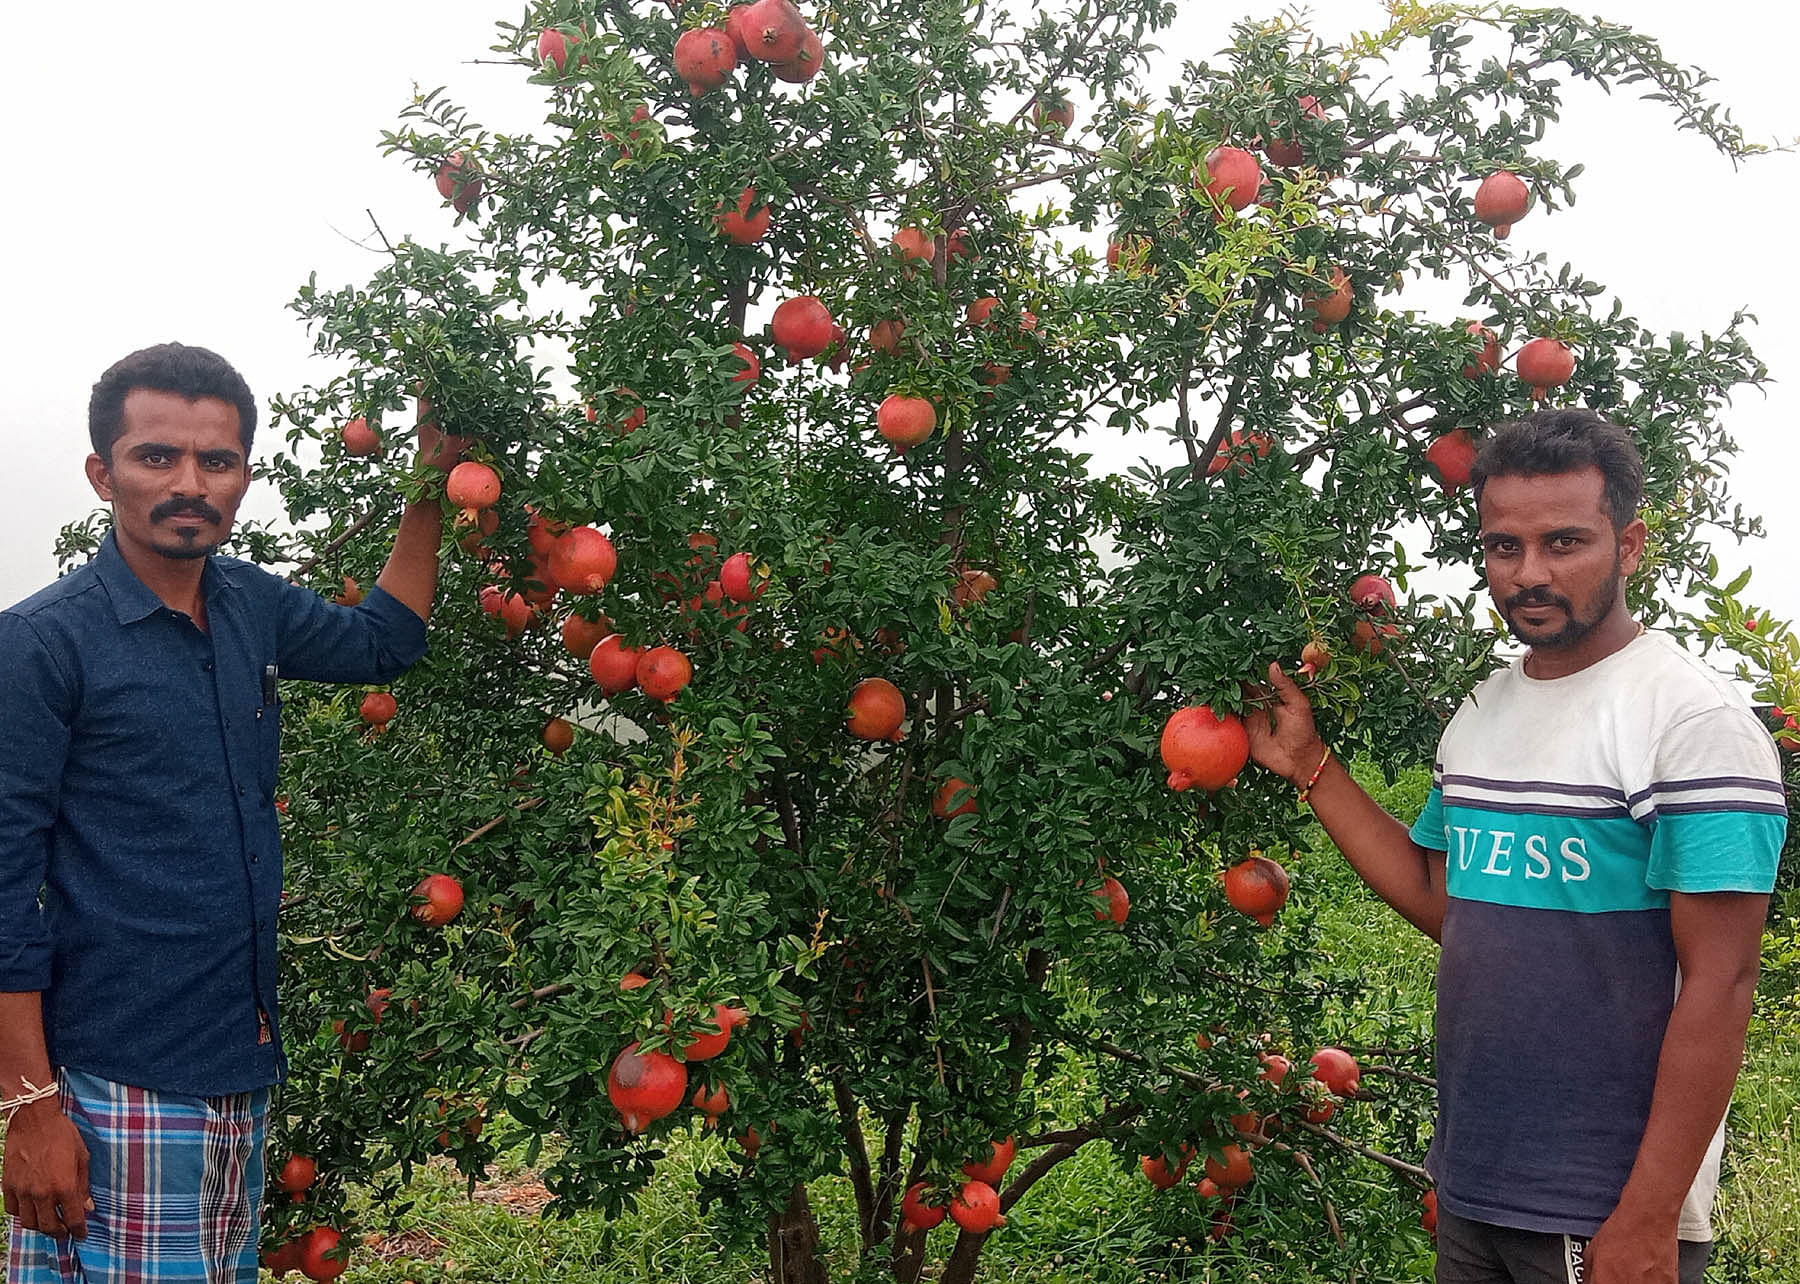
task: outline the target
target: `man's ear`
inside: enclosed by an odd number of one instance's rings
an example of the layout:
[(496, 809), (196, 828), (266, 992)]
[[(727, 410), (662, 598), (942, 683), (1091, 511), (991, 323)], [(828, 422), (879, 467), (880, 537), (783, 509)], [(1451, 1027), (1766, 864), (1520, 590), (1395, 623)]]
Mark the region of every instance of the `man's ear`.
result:
[(111, 503), (114, 497), (109, 463), (96, 453), (90, 453), (85, 462), (85, 474), (97, 496), (104, 502)]
[(1619, 533), (1618, 543), (1621, 572), (1627, 578), (1636, 571), (1644, 554), (1648, 533), (1647, 525), (1642, 518), (1635, 518)]

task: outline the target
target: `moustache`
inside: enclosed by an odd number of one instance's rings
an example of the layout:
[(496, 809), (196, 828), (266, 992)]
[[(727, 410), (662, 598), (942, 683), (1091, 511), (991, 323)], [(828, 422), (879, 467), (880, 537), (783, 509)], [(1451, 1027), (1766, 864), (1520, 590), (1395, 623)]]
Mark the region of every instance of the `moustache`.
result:
[(1550, 606), (1572, 614), (1572, 603), (1567, 599), (1544, 590), (1530, 590), (1508, 597), (1504, 604), (1509, 613), (1522, 608), (1536, 606)]
[(150, 514), (152, 522), (160, 522), (181, 514), (192, 514), (215, 524), (222, 522), (222, 514), (203, 500), (182, 498), (166, 501), (154, 507)]

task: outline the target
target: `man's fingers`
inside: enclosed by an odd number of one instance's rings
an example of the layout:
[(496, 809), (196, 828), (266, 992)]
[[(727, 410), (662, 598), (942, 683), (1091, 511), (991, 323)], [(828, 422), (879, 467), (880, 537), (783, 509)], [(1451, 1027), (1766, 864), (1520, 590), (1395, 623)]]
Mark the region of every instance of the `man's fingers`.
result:
[(41, 1197), (31, 1201), (32, 1211), (29, 1220), (31, 1227), (41, 1233), (53, 1235), (65, 1235), (67, 1231), (58, 1214), (54, 1197)]
[(85, 1238), (87, 1232), (86, 1221), (87, 1201), (85, 1188), (70, 1201), (65, 1201), (59, 1204), (58, 1210), (69, 1234), (77, 1239)]

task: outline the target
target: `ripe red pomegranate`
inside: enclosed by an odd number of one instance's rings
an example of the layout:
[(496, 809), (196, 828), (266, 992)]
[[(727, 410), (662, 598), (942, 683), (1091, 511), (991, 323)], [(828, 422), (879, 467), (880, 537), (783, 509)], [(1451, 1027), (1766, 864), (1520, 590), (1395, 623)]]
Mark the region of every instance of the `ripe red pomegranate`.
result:
[[(476, 521), (457, 537), (458, 546), (467, 555), (490, 560), (494, 554), (484, 539), (498, 531), (499, 515), (492, 507), (480, 511)], [(465, 524), (460, 513), (454, 525), (461, 526)]]
[(927, 1205), (922, 1202), (922, 1196), (931, 1190), (929, 1183), (920, 1180), (907, 1188), (902, 1201), (903, 1221), (908, 1229), (917, 1231), (930, 1230), (942, 1223), (948, 1211), (947, 1205)]
[(1130, 902), (1128, 892), (1116, 878), (1107, 875), (1100, 887), (1092, 891), (1091, 895), (1105, 899), (1105, 907), (1094, 910), (1094, 920), (1098, 922), (1110, 918), (1113, 923), (1120, 925), (1125, 923), (1129, 914)]
[(814, 357), (824, 352), (833, 342), (834, 321), (829, 311), (818, 297), (813, 295), (802, 295), (786, 300), (776, 308), (771, 321), (771, 329), (775, 342), (786, 350), (790, 361)]
[(642, 1132), (651, 1123), (668, 1115), (680, 1106), (686, 1094), (687, 1068), (663, 1051), (639, 1052), (640, 1044), (634, 1041), (615, 1058), (608, 1075), (608, 1097), (620, 1114), (626, 1131), (632, 1133)]
[(724, 1085), (719, 1083), (710, 1091), (703, 1085), (697, 1087), (690, 1101), (706, 1118), (705, 1128), (715, 1128), (719, 1119), (729, 1108), (730, 1103), (728, 1094)]
[(298, 1267), (311, 1281), (320, 1282), (332, 1280), (343, 1274), (348, 1264), (348, 1246), (341, 1245), (342, 1237), (339, 1231), (326, 1226), (315, 1226), (298, 1239)]
[(359, 712), (362, 720), (374, 727), (385, 727), (397, 713), (397, 701), (389, 692), (369, 692), (360, 703)]
[(752, 558), (748, 552), (738, 552), (727, 558), (720, 569), (718, 582), (725, 597), (737, 602), (749, 602), (766, 590), (767, 580), (753, 582)]
[(1574, 355), (1567, 345), (1555, 339), (1541, 337), (1530, 340), (1522, 347), (1515, 360), (1515, 367), (1521, 380), (1532, 387), (1534, 399), (1541, 397), (1545, 389), (1562, 385), (1572, 377), (1576, 364)]
[(437, 873), (426, 876), (412, 889), (411, 896), (415, 902), (409, 912), (416, 921), (426, 926), (443, 926), (457, 917), (464, 905), (464, 892), (459, 882), (453, 876)]
[(640, 689), (649, 697), (666, 702), (673, 700), (692, 678), (692, 664), (683, 653), (670, 646), (659, 646), (646, 651), (638, 661), (636, 677)]
[(1471, 379), (1497, 372), (1501, 362), (1500, 336), (1479, 321), (1470, 321), (1465, 324), (1464, 332), (1479, 343), (1480, 347), (1474, 360), (1462, 368), (1463, 377)]
[(997, 581), (991, 573), (980, 569), (970, 568), (962, 571), (951, 595), (953, 606), (959, 610), (965, 609), (980, 602), (997, 587)]
[(737, 57), (741, 61), (748, 57), (749, 31), (747, 24), (751, 7), (750, 2), (733, 6), (728, 11), (724, 29), (731, 40)]
[(560, 632), (564, 647), (570, 654), (584, 660), (591, 656), (594, 648), (604, 638), (614, 632), (610, 621), (603, 613), (591, 620), (578, 613), (571, 613), (563, 622)]
[(760, 241), (769, 229), (773, 209), (767, 202), (758, 206), (756, 188), (747, 185), (741, 191), (734, 206), (721, 205), (714, 216), (715, 226), (729, 240), (736, 245), (748, 245)]
[(1217, 209), (1228, 205), (1233, 211), (1242, 211), (1256, 201), (1262, 185), (1262, 173), (1256, 158), (1249, 152), (1233, 146), (1223, 145), (1211, 149), (1204, 162), (1206, 176), (1203, 185), (1196, 181), (1202, 187), (1207, 199)]
[(824, 49), (819, 36), (808, 27), (803, 33), (799, 52), (792, 59), (772, 64), (771, 68), (776, 78), (789, 83), (803, 83), (810, 80), (824, 67)]
[(1391, 583), (1384, 577), (1370, 573), (1365, 573), (1352, 582), (1349, 591), (1350, 601), (1359, 609), (1377, 615), (1385, 614), (1396, 605), (1396, 595)]
[(557, 540), (551, 555), (549, 571), (555, 586), (572, 593), (597, 593), (605, 587), (616, 570), (617, 558), (613, 544), (604, 533), (590, 526), (581, 526), (568, 531)]
[[(691, 1042), (683, 1048), (682, 1059), (687, 1062), (709, 1060), (723, 1053), (729, 1045), (733, 1029), (738, 1024), (737, 1011), (724, 1004), (716, 1004), (713, 1010), (711, 1027), (707, 1026), (703, 1021)], [(665, 1024), (673, 1024), (673, 1013), (665, 1010)]]
[(991, 324), (991, 315), (1000, 302), (995, 296), (984, 296), (973, 301), (969, 306), (966, 313), (969, 324), (976, 326), (987, 326)]
[(949, 1206), (949, 1215), (963, 1230), (975, 1234), (983, 1234), (1006, 1224), (1006, 1218), (1000, 1213), (998, 1195), (989, 1184), (979, 1181), (966, 1182)]
[(935, 253), (934, 239), (929, 233), (921, 229), (909, 227), (904, 227), (895, 233), (892, 239), (893, 249), (905, 260), (917, 259), (926, 262), (930, 262)]
[(737, 64), (737, 54), (731, 38), (722, 30), (715, 28), (697, 28), (684, 31), (675, 42), (673, 61), (676, 74), (688, 83), (691, 94), (697, 97), (724, 85)]
[(991, 389), (1006, 383), (1010, 378), (1011, 366), (1007, 364), (987, 362), (975, 372), (975, 378), (991, 390), (986, 395), (992, 397)]
[(1422, 1213), (1420, 1219), (1421, 1226), (1432, 1238), (1436, 1239), (1438, 1222), (1438, 1206), (1437, 1191), (1428, 1189), (1421, 1196)]
[(1240, 719), (1232, 713), (1215, 713), (1209, 706), (1203, 704), (1184, 707), (1168, 717), (1162, 732), (1160, 746), (1161, 755), (1170, 772), (1168, 782), (1170, 789), (1181, 791), (1197, 786), (1208, 791), (1224, 788), (1233, 782), (1247, 761), (1249, 754), (1248, 735)]
[(561, 717), (552, 717), (546, 723), (541, 733), (542, 743), (553, 755), (559, 757), (573, 745), (574, 734), (572, 725)]
[(892, 319), (877, 322), (871, 327), (870, 346), (877, 352), (890, 355), (899, 351), (905, 326), (903, 321)]
[(340, 435), (343, 448), (347, 454), (360, 457), (379, 453), (383, 447), (380, 438), (367, 422), (366, 418), (359, 416), (347, 422), (341, 430)]
[(1264, 927), (1271, 926), (1275, 916), (1286, 902), (1289, 892), (1289, 881), (1285, 869), (1276, 861), (1260, 855), (1253, 855), (1228, 869), (1223, 876), (1227, 900), (1234, 908), (1255, 920)]
[(1233, 1142), (1222, 1147), (1220, 1156), (1208, 1155), (1205, 1164), (1206, 1177), (1223, 1190), (1237, 1190), (1249, 1184), (1254, 1177), (1249, 1153), (1241, 1146)]
[(985, 1183), (990, 1186), (998, 1186), (1016, 1155), (1016, 1141), (1014, 1136), (1010, 1135), (1003, 1140), (991, 1143), (991, 1150), (986, 1161), (970, 1161), (962, 1166), (963, 1173), (972, 1180)]
[(1469, 483), (1477, 452), (1466, 431), (1455, 429), (1436, 438), (1425, 452), (1426, 459), (1436, 472), (1441, 484), (1447, 493), (1453, 492)]
[[(1289, 137), (1278, 139), (1268, 139), (1263, 145), (1265, 153), (1273, 164), (1286, 168), (1296, 168), (1304, 162), (1304, 152), (1297, 138)], [(1303, 95), (1296, 100), (1304, 116), (1316, 119), (1324, 119), (1326, 112), (1313, 95)], [(1276, 127), (1272, 122), (1269, 128), (1272, 133)]]
[(450, 154), (440, 165), (435, 175), (435, 184), (442, 197), (451, 203), (457, 213), (464, 213), (481, 198), (484, 182), (481, 169), (474, 160), (457, 151)]
[(742, 384), (754, 384), (760, 376), (760, 362), (754, 351), (742, 343), (733, 343), (732, 352), (740, 361), (744, 368), (732, 376), (730, 382)]
[(1172, 1171), (1164, 1155), (1144, 1156), (1140, 1163), (1141, 1170), (1154, 1187), (1159, 1190), (1171, 1189), (1181, 1181), (1190, 1164), (1194, 1152), (1192, 1146), (1184, 1146), (1178, 1165)]
[(1272, 448), (1271, 439), (1264, 433), (1234, 428), (1227, 439), (1221, 442), (1206, 470), (1207, 477), (1213, 476), (1229, 468), (1233, 474), (1246, 473), (1252, 461), (1267, 458)]
[(1061, 133), (1072, 127), (1075, 116), (1073, 105), (1062, 95), (1055, 94), (1034, 99), (1032, 106), (1033, 121), (1038, 131), (1044, 131), (1055, 125), (1056, 132)]
[(1356, 1095), (1360, 1079), (1360, 1068), (1354, 1057), (1342, 1048), (1330, 1046), (1318, 1050), (1309, 1060), (1313, 1068), (1312, 1077), (1325, 1085), (1330, 1092), (1339, 1097), (1348, 1098)]
[(978, 810), (973, 786), (959, 778), (950, 776), (937, 790), (931, 805), (932, 814), (938, 819), (945, 820), (965, 814), (975, 814)]
[(931, 436), (936, 424), (936, 411), (930, 399), (894, 394), (884, 399), (877, 411), (877, 425), (879, 434), (894, 446), (897, 453), (903, 453), (911, 447), (921, 444)]
[(784, 63), (794, 61), (800, 54), (809, 28), (797, 8), (788, 0), (753, 0), (740, 22), (739, 30), (744, 40), (745, 53), (750, 57), (770, 63)]
[[(576, 42), (555, 28), (546, 28), (541, 32), (537, 42), (537, 55), (541, 66), (554, 66), (557, 72), (561, 73), (565, 71), (568, 58), (569, 47)], [(582, 62), (586, 61), (584, 55)]]
[(278, 1246), (262, 1249), (260, 1255), (261, 1265), (272, 1273), (275, 1279), (283, 1279), (287, 1274), (300, 1268), (300, 1245), (298, 1239), (291, 1239)]
[(1109, 240), (1106, 255), (1106, 260), (1109, 270), (1118, 270), (1122, 260), (1128, 265), (1141, 261), (1148, 252), (1151, 243), (1148, 237), (1132, 235), (1121, 239)]
[(1359, 620), (1352, 629), (1351, 640), (1354, 649), (1373, 658), (1382, 654), (1388, 642), (1400, 636), (1398, 626), (1392, 623), (1378, 623), (1368, 620)]
[(332, 598), (334, 602), (343, 606), (353, 607), (361, 603), (364, 599), (365, 594), (356, 580), (349, 576), (343, 576), (343, 590)]
[(1280, 1088), (1291, 1067), (1291, 1061), (1279, 1053), (1258, 1053), (1258, 1059), (1262, 1066), (1257, 1077), (1270, 1083), (1273, 1087)]
[(1307, 1108), (1303, 1116), (1310, 1123), (1323, 1124), (1329, 1122), (1335, 1112), (1336, 1106), (1331, 1102), (1325, 1101)]
[(482, 590), (481, 598), (483, 611), (502, 620), (507, 636), (511, 638), (519, 636), (536, 617), (536, 610), (529, 596), (524, 594), (507, 594), (495, 586), (489, 585)]
[(1333, 267), (1329, 279), (1332, 290), (1321, 295), (1302, 297), (1301, 308), (1313, 315), (1313, 329), (1321, 334), (1330, 327), (1344, 320), (1349, 314), (1353, 301), (1353, 290), (1349, 279), (1342, 269)]
[(605, 695), (613, 697), (637, 685), (637, 670), (639, 659), (644, 653), (641, 649), (629, 647), (621, 635), (613, 634), (599, 641), (590, 654), (589, 663), (590, 673)]
[(1194, 1184), (1196, 1190), (1202, 1199), (1215, 1199), (1220, 1197), (1222, 1192), (1217, 1184), (1209, 1178), (1203, 1177)]
[(470, 522), (476, 522), (480, 511), (490, 507), (498, 501), (501, 491), (500, 478), (490, 466), (476, 461), (463, 461), (450, 471), (445, 484), (445, 497), (453, 505), (463, 510)]
[(948, 233), (946, 247), (946, 260), (952, 262), (966, 259), (972, 261), (980, 256), (971, 243), (966, 229), (959, 226)]
[(893, 683), (881, 678), (867, 678), (858, 683), (850, 696), (847, 728), (853, 736), (870, 741), (889, 740), (897, 742), (904, 738), (900, 729), (907, 713), (903, 695)]
[(280, 1168), (276, 1186), (285, 1193), (298, 1196), (310, 1188), (316, 1178), (317, 1168), (315, 1160), (305, 1155), (293, 1155)]
[(1477, 220), (1492, 227), (1496, 239), (1506, 239), (1512, 224), (1524, 217), (1530, 207), (1530, 193), (1528, 187), (1517, 175), (1507, 171), (1497, 171), (1485, 177), (1478, 187), (1474, 199), (1474, 212)]

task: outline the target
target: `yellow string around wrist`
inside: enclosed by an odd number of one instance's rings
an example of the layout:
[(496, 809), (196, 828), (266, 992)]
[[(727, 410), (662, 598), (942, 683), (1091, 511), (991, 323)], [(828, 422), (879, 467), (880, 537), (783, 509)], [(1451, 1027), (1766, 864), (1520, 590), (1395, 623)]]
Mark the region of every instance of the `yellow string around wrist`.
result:
[(1320, 778), (1327, 763), (1331, 757), (1331, 750), (1327, 745), (1320, 760), (1309, 778), (1304, 785), (1299, 788), (1298, 801), (1304, 804), (1309, 802), (1310, 794)]

